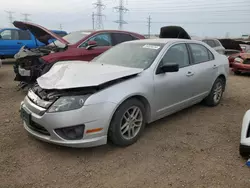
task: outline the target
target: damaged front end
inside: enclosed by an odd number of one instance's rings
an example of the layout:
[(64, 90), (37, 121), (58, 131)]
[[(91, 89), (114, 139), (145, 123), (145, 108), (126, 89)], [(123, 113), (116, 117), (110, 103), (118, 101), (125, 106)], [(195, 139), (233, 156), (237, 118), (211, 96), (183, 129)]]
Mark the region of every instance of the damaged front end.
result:
[[(78, 102), (77, 100), (75, 106), (80, 105), (80, 101), (81, 103), (83, 97), (87, 99), (87, 97), (96, 92), (97, 92), (97, 88), (93, 87), (83, 88), (73, 89), (69, 89), (59, 90), (55, 89), (49, 90), (41, 88), (38, 84), (35, 84), (28, 92), (27, 96), (31, 102), (40, 107), (49, 111), (53, 110), (53, 112), (62, 111), (63, 109), (62, 110), (63, 104), (68, 110), (69, 106), (69, 101), (65, 101), (67, 98), (72, 100), (72, 98), (79, 98)], [(64, 105), (62, 101), (59, 100), (64, 99), (64, 100), (63, 100), (65, 104)], [(55, 103), (60, 103), (61, 104), (57, 104)]]
[(13, 66), (16, 77), (15, 75), (14, 81), (19, 81), (21, 84), (21, 88), (23, 88), (29, 85), (33, 85), (36, 81), (36, 79), (42, 75), (42, 72), (44, 68), (47, 64), (41, 57), (47, 55), (51, 53), (54, 53), (66, 50), (64, 49), (53, 46), (45, 46), (34, 49), (29, 49), (24, 46), (20, 49), (20, 50), (14, 57), (16, 61), (15, 62)]

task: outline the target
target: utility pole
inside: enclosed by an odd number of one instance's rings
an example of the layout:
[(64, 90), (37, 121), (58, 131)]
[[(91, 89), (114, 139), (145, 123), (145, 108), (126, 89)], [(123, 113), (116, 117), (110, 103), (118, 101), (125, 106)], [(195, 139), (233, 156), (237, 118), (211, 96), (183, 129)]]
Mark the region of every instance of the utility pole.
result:
[(59, 26), (60, 31), (61, 30), (63, 29), (62, 24), (59, 25)]
[(94, 25), (95, 19), (95, 15), (93, 11), (92, 16), (92, 28), (94, 31), (95, 27), (95, 23)]
[(96, 14), (93, 15), (96, 16), (96, 29), (103, 29), (103, 21), (102, 19), (105, 15), (102, 14), (102, 10), (106, 7), (105, 6), (102, 2), (102, 0), (98, 0), (96, 1), (98, 2), (94, 3), (96, 10)]
[(129, 10), (125, 7), (124, 6), (124, 0), (119, 0), (119, 6), (115, 7), (114, 8), (115, 11), (119, 12), (119, 20), (115, 21), (114, 22), (119, 24), (118, 29), (121, 30), (123, 29), (123, 24), (127, 24), (127, 22), (123, 20), (124, 13), (125, 13)]
[(149, 15), (148, 19), (147, 17), (148, 21), (148, 38), (150, 38), (151, 34), (150, 30), (151, 32), (151, 16)]
[(26, 22), (32, 21), (27, 17), (31, 16), (31, 14), (26, 13), (22, 13), (22, 14), (24, 17), (23, 21), (24, 20)]
[(8, 17), (9, 21), (11, 27), (13, 23), (13, 13), (14, 13), (16, 12), (8, 11), (4, 11), (8, 14)]

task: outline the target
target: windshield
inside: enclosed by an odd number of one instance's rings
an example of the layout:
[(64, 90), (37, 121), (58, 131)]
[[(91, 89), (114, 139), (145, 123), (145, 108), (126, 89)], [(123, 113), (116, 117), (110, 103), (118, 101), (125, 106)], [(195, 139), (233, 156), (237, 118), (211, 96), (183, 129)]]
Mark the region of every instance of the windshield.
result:
[[(72, 32), (69, 34), (63, 37), (61, 37), (70, 43), (70, 44), (74, 44), (76, 43), (88, 35), (92, 33), (88, 32), (80, 31), (75, 31), (77, 32)], [(56, 46), (60, 46), (61, 42), (57, 40), (55, 41), (54, 42)], [(52, 42), (50, 45), (54, 45)]]
[(130, 42), (128, 43), (123, 43), (116, 46), (107, 51), (101, 55), (92, 60), (92, 62), (115, 65), (120, 66), (145, 69), (149, 67), (153, 62), (165, 44), (159, 43), (140, 43)]

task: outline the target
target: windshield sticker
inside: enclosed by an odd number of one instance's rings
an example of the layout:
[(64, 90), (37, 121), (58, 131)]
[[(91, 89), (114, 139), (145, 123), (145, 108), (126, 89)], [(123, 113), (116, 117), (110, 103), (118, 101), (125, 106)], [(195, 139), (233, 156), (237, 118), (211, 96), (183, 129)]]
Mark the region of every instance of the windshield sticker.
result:
[(156, 50), (160, 48), (160, 46), (158, 46), (146, 44), (146, 45), (143, 46), (143, 48), (154, 49)]

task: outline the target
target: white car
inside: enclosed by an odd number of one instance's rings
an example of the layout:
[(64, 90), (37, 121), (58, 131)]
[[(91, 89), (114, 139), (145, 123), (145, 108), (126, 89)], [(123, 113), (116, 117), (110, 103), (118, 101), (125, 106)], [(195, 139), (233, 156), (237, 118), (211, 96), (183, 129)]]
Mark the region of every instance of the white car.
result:
[(250, 110), (248, 110), (245, 114), (243, 118), (242, 127), (241, 135), (240, 146), (239, 151), (241, 156), (246, 157), (250, 156)]

